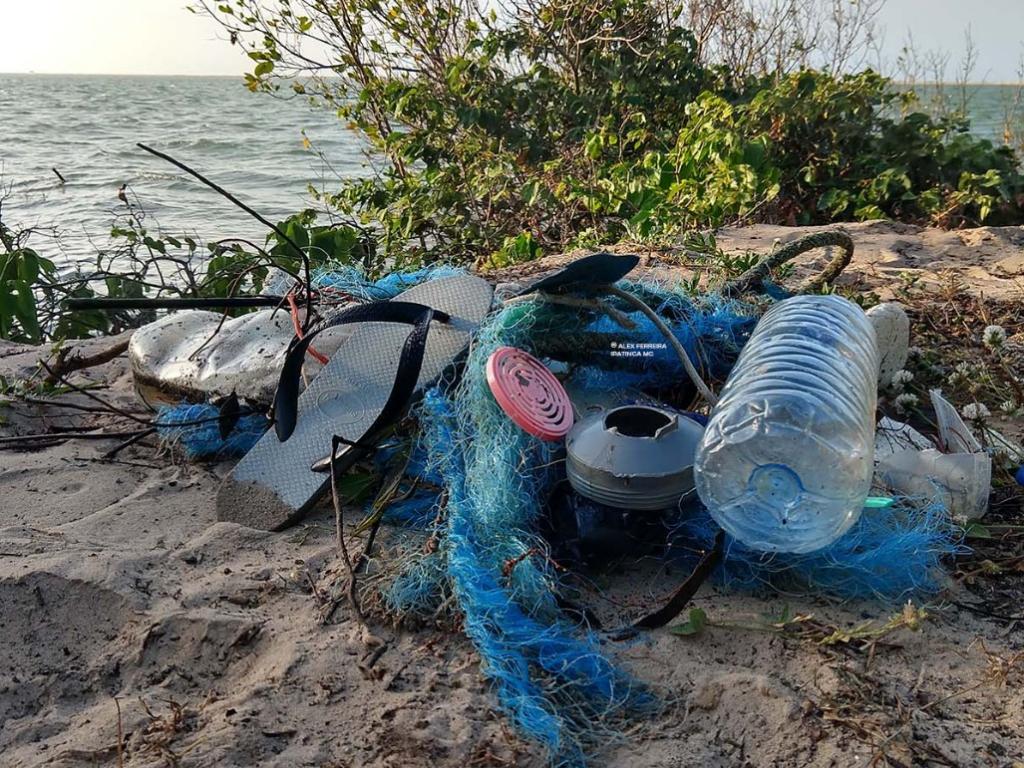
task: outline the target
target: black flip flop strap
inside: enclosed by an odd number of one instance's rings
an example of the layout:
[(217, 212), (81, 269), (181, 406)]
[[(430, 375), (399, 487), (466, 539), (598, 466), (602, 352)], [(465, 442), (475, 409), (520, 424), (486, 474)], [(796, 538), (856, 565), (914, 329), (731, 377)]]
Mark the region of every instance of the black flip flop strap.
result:
[(432, 320), (447, 322), (451, 319), (448, 314), (417, 303), (394, 301), (386, 301), (356, 306), (339, 311), (315, 326), (301, 339), (296, 338), (291, 342), (282, 368), (274, 403), (275, 431), (282, 443), (291, 436), (296, 426), (300, 376), (305, 353), (315, 336), (327, 329), (343, 325), (364, 322), (391, 322), (412, 325), (413, 329), (403, 345), (392, 390), (386, 403), (370, 429), (374, 431), (395, 418), (412, 397), (422, 366), (429, 327)]
[(535, 292), (556, 293), (568, 290), (585, 288), (589, 286), (613, 284), (626, 276), (639, 262), (639, 257), (635, 255), (622, 255), (603, 252), (587, 256), (570, 263), (561, 270), (537, 281), (518, 292), (515, 296), (524, 296)]

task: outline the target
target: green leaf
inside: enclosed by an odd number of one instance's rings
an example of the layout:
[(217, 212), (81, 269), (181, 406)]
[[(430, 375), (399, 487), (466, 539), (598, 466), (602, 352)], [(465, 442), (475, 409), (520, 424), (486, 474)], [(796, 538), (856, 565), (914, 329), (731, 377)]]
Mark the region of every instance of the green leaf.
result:
[(708, 623), (706, 612), (699, 608), (694, 608), (689, 611), (687, 620), (680, 624), (670, 627), (669, 631), (673, 634), (681, 636), (694, 636), (700, 634), (706, 627)]
[(40, 329), (36, 311), (36, 300), (31, 288), (27, 285), (19, 287), (15, 298), (14, 315), (18, 320), (28, 341), (32, 343), (38, 343), (41, 339)]
[(970, 521), (965, 530), (965, 538), (982, 539), (992, 539), (993, 535), (989, 529), (977, 521)]
[(164, 241), (147, 236), (143, 237), (143, 244), (147, 247), (162, 254), (166, 254), (166, 247)]
[(369, 492), (374, 486), (378, 479), (376, 474), (352, 472), (344, 475), (338, 479), (337, 484), (338, 493), (343, 503), (352, 504), (362, 501), (369, 497)]

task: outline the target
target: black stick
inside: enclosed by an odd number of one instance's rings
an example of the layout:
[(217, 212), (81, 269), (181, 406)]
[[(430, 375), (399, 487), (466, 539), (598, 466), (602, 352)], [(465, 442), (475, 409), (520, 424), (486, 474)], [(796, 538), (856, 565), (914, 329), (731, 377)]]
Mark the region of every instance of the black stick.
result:
[(88, 433), (66, 432), (43, 433), (0, 437), (0, 445), (5, 445), (21, 443), (32, 443), (42, 441), (89, 440), (102, 440), (135, 436), (141, 433), (135, 431), (116, 431), (112, 432), (92, 432)]
[(157, 428), (153, 427), (135, 435), (122, 442), (113, 448), (105, 452), (102, 456), (103, 459), (108, 460), (113, 459), (121, 451), (157, 432)]
[(138, 147), (172, 164), (195, 178), (223, 196), (244, 211), (269, 228), (296, 250), (303, 262), (306, 292), (307, 314), (303, 324), (303, 331), (307, 331), (312, 321), (313, 313), (311, 271), (308, 254), (290, 237), (278, 227), (232, 194), (190, 167), (170, 156), (141, 143), (137, 143)]
[(90, 310), (95, 309), (106, 311), (129, 309), (209, 309), (267, 307), (276, 307), (282, 302), (282, 296), (244, 296), (242, 297), (208, 298), (178, 297), (139, 298), (114, 298), (100, 297), (67, 299), (66, 305), (69, 310)]

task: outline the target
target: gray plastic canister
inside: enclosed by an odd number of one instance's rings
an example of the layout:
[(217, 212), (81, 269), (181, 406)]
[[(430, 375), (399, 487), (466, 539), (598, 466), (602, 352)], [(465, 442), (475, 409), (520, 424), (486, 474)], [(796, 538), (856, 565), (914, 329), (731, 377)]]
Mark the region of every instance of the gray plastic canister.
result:
[(695, 481), (698, 495), (716, 521), (732, 536), (752, 548), (768, 551), (803, 553), (823, 548), (841, 536), (858, 518), (871, 488), (879, 354), (874, 328), (859, 306), (837, 296), (797, 296), (778, 303), (763, 316), (740, 356), (713, 411), (695, 458)]
[(642, 405), (629, 405), (594, 414), (578, 423), (567, 437), (567, 476), (573, 488), (584, 497), (611, 507), (642, 511), (662, 510), (676, 506), (680, 499), (693, 491), (693, 458), (703, 430), (701, 425), (684, 415), (668, 409)]

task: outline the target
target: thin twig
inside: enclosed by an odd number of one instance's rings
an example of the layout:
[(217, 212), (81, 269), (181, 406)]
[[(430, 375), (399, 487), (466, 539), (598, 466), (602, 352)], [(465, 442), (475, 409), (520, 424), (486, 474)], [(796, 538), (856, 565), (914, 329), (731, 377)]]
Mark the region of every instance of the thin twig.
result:
[(123, 750), (124, 742), (124, 734), (121, 709), (117, 697), (113, 697), (117, 713), (117, 752), (118, 768), (124, 768), (124, 754)]
[(103, 459), (108, 460), (113, 459), (121, 451), (139, 442), (149, 436), (157, 432), (157, 428), (154, 427), (139, 433), (134, 436), (129, 438), (106, 452), (102, 456)]
[(64, 374), (58, 372), (44, 361), (40, 361), (40, 365), (49, 375), (54, 381), (62, 384), (107, 408), (111, 412), (124, 417), (130, 420), (147, 426), (151, 426), (150, 420), (135, 415), (125, 410), (111, 404), (84, 388), (68, 380)]
[(91, 406), (83, 404), (52, 399), (47, 399), (39, 398), (23, 395), (18, 395), (13, 398), (17, 401), (35, 405), (46, 406), (80, 411), (88, 413), (110, 414), (110, 409), (106, 407)]
[[(110, 413), (124, 417), (143, 426), (159, 428), (163, 427), (176, 428), (203, 425), (220, 421), (220, 415), (187, 421), (161, 423), (159, 419), (150, 419), (144, 418), (108, 402), (86, 389), (75, 384), (62, 375), (56, 375), (56, 381), (100, 404)], [(238, 415), (242, 417), (258, 413), (256, 409), (246, 408), (240, 410)], [(44, 361), (40, 361), (40, 365), (50, 374), (54, 372)]]
[(47, 379), (47, 383), (53, 384), (62, 376), (79, 370), (104, 364), (118, 357), (128, 349), (130, 338), (119, 341), (110, 347), (90, 355), (75, 355), (59, 353), (52, 369), (47, 367), (50, 374)]
[(118, 432), (102, 432), (86, 433), (64, 432), (46, 433), (14, 436), (0, 437), (0, 445), (16, 444), (21, 442), (60, 441), (75, 439), (86, 440), (98, 440), (134, 436), (141, 433), (132, 431), (120, 431)]
[(356, 592), (357, 575), (344, 538), (342, 508), (341, 501), (337, 486), (337, 477), (336, 464), (339, 447), (343, 444), (339, 437), (333, 436), (330, 460), (330, 468), (332, 499), (335, 512), (335, 520), (337, 544), (349, 573), (349, 580), (347, 590), (348, 597), (355, 616), (365, 626), (365, 621)]
[(299, 255), (303, 262), (306, 293), (307, 315), (304, 321), (303, 330), (308, 330), (309, 326), (312, 321), (313, 312), (311, 269), (308, 254), (286, 233), (251, 207), (217, 184), (185, 164), (166, 154), (141, 143), (137, 143), (138, 147), (168, 162), (184, 171), (223, 196), (238, 207), (272, 230), (283, 240), (293, 247)]

